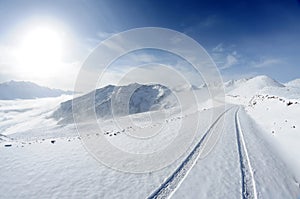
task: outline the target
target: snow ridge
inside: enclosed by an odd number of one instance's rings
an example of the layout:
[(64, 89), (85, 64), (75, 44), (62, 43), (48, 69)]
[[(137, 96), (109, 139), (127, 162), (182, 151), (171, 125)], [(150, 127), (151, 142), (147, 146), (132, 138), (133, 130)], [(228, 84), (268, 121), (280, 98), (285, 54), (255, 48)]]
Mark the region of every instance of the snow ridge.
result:
[[(54, 112), (53, 117), (61, 123), (73, 123), (73, 114), (76, 114), (76, 119), (83, 121), (89, 120), (96, 114), (97, 118), (102, 119), (108, 119), (114, 116), (124, 116), (131, 114), (139, 113), (156, 110), (171, 108), (177, 106), (177, 99), (170, 89), (164, 86), (158, 84), (148, 85), (143, 85), (135, 83), (124, 86), (116, 86), (110, 85), (93, 91), (87, 94), (65, 102), (61, 103), (59, 108)], [(76, 109), (72, 110), (74, 105)]]
[(300, 88), (300, 79), (296, 79), (294, 80), (293, 80), (284, 84), (286, 86), (298, 88)]
[(245, 81), (239, 81), (235, 84), (228, 87), (227, 86), (227, 90), (229, 90), (229, 94), (233, 95), (237, 95), (250, 97), (254, 95), (261, 90), (265, 88), (275, 87), (276, 88), (280, 88), (285, 87), (284, 85), (274, 80), (269, 77), (265, 76), (258, 76), (254, 77)]

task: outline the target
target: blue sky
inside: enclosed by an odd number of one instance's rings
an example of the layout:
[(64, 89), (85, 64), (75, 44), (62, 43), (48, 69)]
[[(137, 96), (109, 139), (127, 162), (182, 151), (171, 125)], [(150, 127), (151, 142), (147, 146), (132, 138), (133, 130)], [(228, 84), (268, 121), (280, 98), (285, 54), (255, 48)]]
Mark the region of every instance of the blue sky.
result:
[[(102, 40), (115, 33), (133, 28), (152, 26), (170, 28), (184, 33), (193, 38), (201, 44), (213, 58), (225, 79), (237, 78), (263, 74), (269, 75), (279, 81), (284, 82), (300, 77), (299, 68), (300, 64), (300, 4), (298, 0), (273, 1), (234, 1), (230, 0), (226, 1), (209, 0), (205, 1), (186, 1), (166, 0), (162, 1), (144, 0), (113, 0), (91, 1), (86, 0), (76, 1), (64, 1), (60, 0), (44, 1), (20, 1), (10, 0), (8, 1), (0, 1), (0, 49), (1, 53), (0, 60), (0, 82), (12, 79), (23, 80), (31, 80), (29, 76), (14, 75), (15, 70), (9, 70), (11, 62), (9, 56), (10, 46), (15, 46), (22, 31), (34, 23), (43, 24), (54, 24), (64, 32), (66, 50), (63, 57), (64, 62), (70, 64), (68, 70), (82, 62), (91, 50)], [(51, 83), (51, 79), (41, 83), (59, 87), (70, 87), (70, 85), (62, 86)], [(79, 68), (74, 68), (75, 72)]]

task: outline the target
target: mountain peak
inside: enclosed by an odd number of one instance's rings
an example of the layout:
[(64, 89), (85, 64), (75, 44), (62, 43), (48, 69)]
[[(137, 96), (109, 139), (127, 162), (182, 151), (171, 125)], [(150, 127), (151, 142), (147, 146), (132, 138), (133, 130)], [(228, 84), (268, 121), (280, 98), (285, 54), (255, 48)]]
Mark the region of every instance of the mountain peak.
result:
[(300, 79), (295, 79), (286, 83), (285, 82), (285, 86), (292, 87), (300, 88)]
[(260, 85), (261, 87), (265, 86), (263, 87), (284, 87), (284, 85), (269, 77), (265, 75), (260, 75), (258, 76), (257, 76), (250, 78), (247, 82), (254, 84)]
[(225, 84), (227, 92), (228, 92), (233, 95), (250, 96), (252, 96), (259, 92), (263, 89), (270, 88), (280, 88), (285, 87), (284, 85), (269, 77), (265, 75), (260, 75), (248, 79), (244, 79), (232, 81), (227, 82), (229, 83)]
[[(95, 110), (97, 117), (103, 119), (112, 118), (112, 110), (114, 115), (115, 116), (120, 116), (162, 109), (167, 109), (176, 106), (178, 102), (171, 90), (164, 86), (159, 84), (152, 84), (146, 85), (135, 83), (122, 86), (106, 86), (71, 100), (61, 103), (60, 107), (54, 112), (53, 117), (59, 121), (59, 123), (72, 123), (74, 114), (83, 121), (90, 119), (94, 114)], [(72, 109), (75, 104), (75, 110)]]

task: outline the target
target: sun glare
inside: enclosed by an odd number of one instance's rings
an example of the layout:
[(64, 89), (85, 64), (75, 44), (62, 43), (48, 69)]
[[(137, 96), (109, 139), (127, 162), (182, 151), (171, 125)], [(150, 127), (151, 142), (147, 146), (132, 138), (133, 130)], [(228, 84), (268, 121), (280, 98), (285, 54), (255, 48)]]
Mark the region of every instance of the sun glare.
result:
[(30, 30), (24, 34), (19, 48), (18, 55), (18, 61), (21, 67), (27, 72), (34, 73), (38, 75), (43, 75), (55, 72), (58, 68), (61, 62), (62, 50), (62, 43), (60, 35), (55, 30), (48, 27), (37, 27)]

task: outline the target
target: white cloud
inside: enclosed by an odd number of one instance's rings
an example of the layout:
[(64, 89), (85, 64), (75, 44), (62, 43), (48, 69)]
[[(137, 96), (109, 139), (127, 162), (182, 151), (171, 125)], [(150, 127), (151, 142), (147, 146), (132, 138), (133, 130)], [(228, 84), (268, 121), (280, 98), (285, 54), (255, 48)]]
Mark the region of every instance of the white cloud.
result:
[(124, 69), (121, 71), (109, 71), (105, 72), (101, 78), (101, 80), (98, 85), (98, 87), (102, 87), (107, 84), (122, 85), (126, 85), (132, 83), (138, 83), (142, 84), (157, 83), (167, 86), (170, 86), (170, 88), (174, 88), (181, 85), (191, 84), (195, 85), (200, 85), (199, 78), (201, 81), (201, 76), (196, 74), (189, 71), (180, 71), (172, 66), (166, 64), (166, 65), (162, 64), (150, 63), (151, 64), (142, 65), (138, 67), (133, 67)]
[(227, 54), (226, 61), (226, 62), (222, 68), (221, 66), (221, 69), (225, 69), (229, 68), (238, 63), (238, 59), (233, 55), (235, 54), (229, 54), (228, 56)]
[(239, 56), (236, 51), (234, 51), (231, 53), (226, 55), (218, 53), (219, 54), (212, 54), (212, 56), (216, 64), (220, 70), (224, 70), (230, 68), (235, 65), (239, 63)]
[(199, 26), (204, 27), (210, 27), (216, 24), (218, 20), (217, 21), (217, 16), (215, 15), (210, 15), (208, 16), (202, 20), (199, 24)]
[[(201, 85), (203, 82), (201, 75), (187, 62), (178, 57), (167, 56), (169, 55), (164, 56), (159, 54), (153, 54), (145, 52), (140, 53), (135, 53), (126, 55), (118, 61), (113, 63), (105, 73), (102, 77), (101, 81), (101, 85), (113, 84), (117, 84), (122, 78), (125, 78), (123, 84), (127, 84), (136, 82), (141, 83), (146, 83), (151, 80), (156, 81), (171, 81), (176, 76), (173, 76), (169, 73), (171, 70), (165, 70), (166, 67), (171, 69), (179, 74), (193, 85)], [(176, 81), (179, 83), (181, 81)]]
[(97, 37), (101, 40), (102, 40), (106, 39), (115, 34), (116, 33), (110, 32), (99, 31), (97, 34)]
[(224, 70), (230, 68), (235, 65), (242, 62), (241, 57), (238, 52), (234, 49), (234, 45), (224, 46), (224, 44), (223, 43), (219, 43), (218, 45), (214, 47), (211, 51), (211, 55), (216, 64), (220, 70)]
[(129, 54), (127, 58), (127, 62), (130, 63), (140, 63), (140, 64), (144, 63), (148, 63), (157, 62), (159, 60), (156, 56), (146, 53), (139, 53), (141, 54), (136, 55), (138, 54)]
[(93, 44), (93, 45), (97, 45), (98, 44), (102, 41), (109, 38), (110, 37), (115, 34), (117, 33), (113, 32), (109, 32), (99, 31), (98, 33), (97, 31), (96, 37), (94, 37), (86, 38), (86, 42), (87, 41)]
[(212, 49), (212, 52), (216, 53), (220, 53), (224, 51), (223, 44), (224, 43), (221, 43), (219, 44), (215, 47)]
[(271, 58), (267, 59), (264, 59), (260, 61), (256, 62), (252, 62), (252, 64), (251, 65), (256, 68), (260, 68), (267, 67), (274, 65), (276, 65), (281, 63), (283, 62), (279, 59)]
[(217, 15), (209, 15), (205, 17), (201, 18), (203, 19), (196, 20), (198, 21), (194, 24), (186, 28), (185, 29), (183, 32), (188, 35), (191, 33), (195, 33), (196, 32), (200, 29), (202, 30), (205, 29), (209, 29), (217, 25), (219, 25), (218, 24), (220, 20)]

